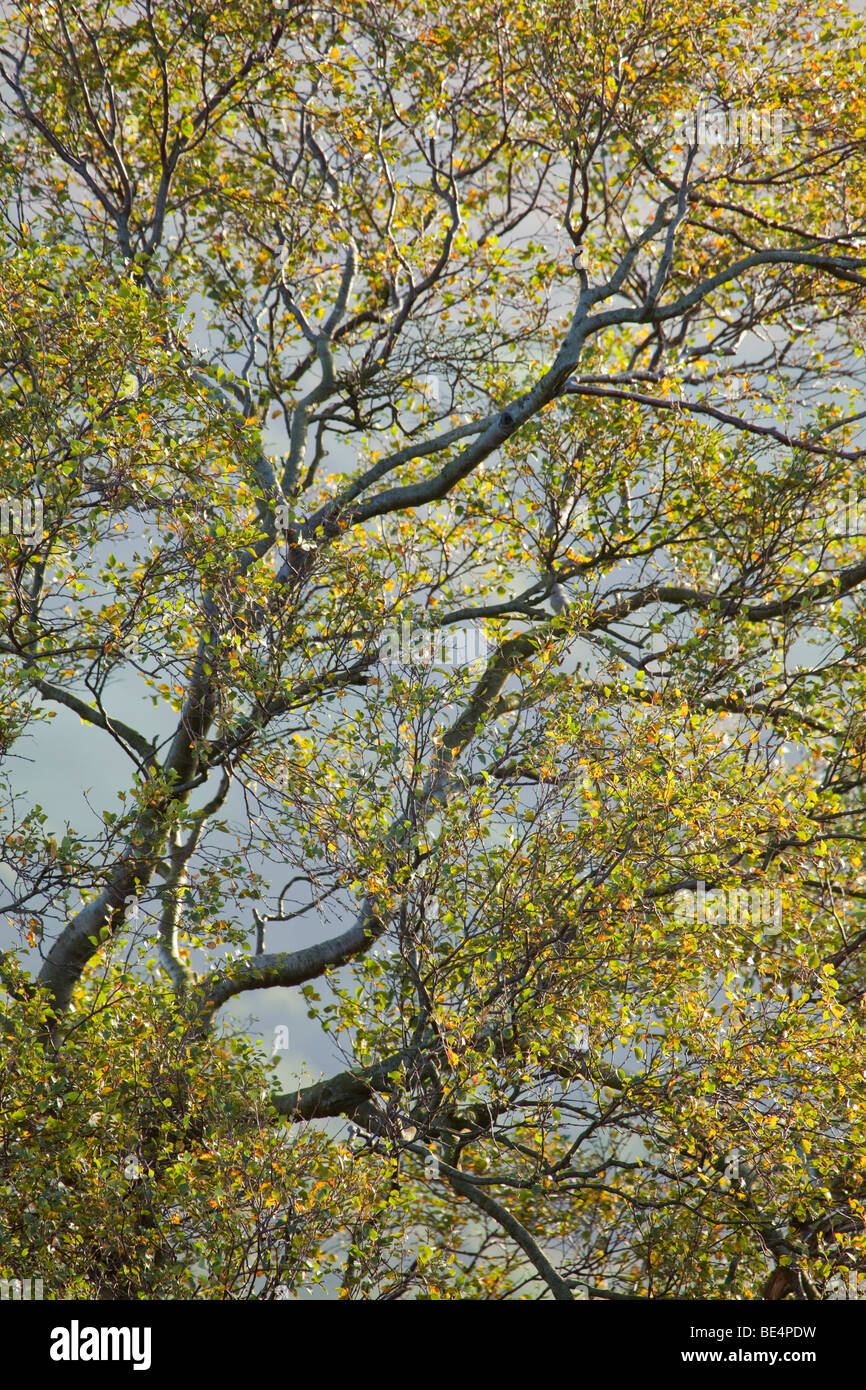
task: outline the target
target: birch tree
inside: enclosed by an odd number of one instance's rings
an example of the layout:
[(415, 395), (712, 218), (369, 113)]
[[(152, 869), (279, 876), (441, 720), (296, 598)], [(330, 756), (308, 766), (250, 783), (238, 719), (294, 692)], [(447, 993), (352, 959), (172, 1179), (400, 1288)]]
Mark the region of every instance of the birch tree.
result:
[[(2, 20), (2, 467), (3, 911), (17, 936), (3, 958), (0, 1185), (4, 1276), (36, 1259), (50, 1296), (422, 1298), (823, 1298), (865, 1269), (863, 837), (866, 529), (860, 492), (866, 238), (864, 23), (839, 4), (756, 7), (621, 0), (467, 5), (58, 0), (23, 1)], [(17, 774), (45, 719), (100, 739), (125, 768), (114, 803), (53, 827)], [(280, 1090), (261, 1050), (219, 1027), (228, 1001), (274, 988), (297, 990), (346, 1065), (320, 1081)]]

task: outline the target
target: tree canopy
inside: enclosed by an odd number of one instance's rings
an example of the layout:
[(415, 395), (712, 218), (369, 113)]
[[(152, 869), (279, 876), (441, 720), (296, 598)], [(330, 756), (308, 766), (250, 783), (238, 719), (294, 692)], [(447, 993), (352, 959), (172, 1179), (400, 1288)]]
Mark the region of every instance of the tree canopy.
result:
[[(866, 776), (866, 501), (860, 501), (866, 294), (866, 24), (842, 4), (563, 0), (465, 3), (220, 0), (22, 0), (0, 22), (3, 214), (0, 298), (2, 909), (15, 934), (0, 964), (0, 1215), (3, 1276), (40, 1271), (49, 1297), (442, 1299), (629, 1298), (825, 1299), (849, 1271), (866, 1271), (864, 791)], [(297, 990), (346, 1067), (284, 1091), (265, 1050), (218, 1027), (228, 1000), (276, 987)], [(68, 825), (55, 826), (20, 776), (47, 719), (101, 738), (126, 767), (111, 805), (95, 807), (84, 787)]]

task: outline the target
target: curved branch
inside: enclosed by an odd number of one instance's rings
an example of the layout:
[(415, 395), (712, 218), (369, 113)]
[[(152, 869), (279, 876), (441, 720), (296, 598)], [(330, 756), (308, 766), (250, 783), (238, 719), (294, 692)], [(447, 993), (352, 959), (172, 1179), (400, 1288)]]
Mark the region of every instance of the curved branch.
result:
[[(216, 1009), (236, 995), (250, 990), (291, 986), (306, 982), (370, 949), (387, 928), (387, 918), (381, 916), (376, 897), (365, 898), (352, 926), (337, 936), (298, 951), (253, 956), (220, 969), (201, 982), (194, 1001), (192, 1031), (202, 1035), (210, 1029)], [(414, 806), (414, 822), (426, 818), (447, 795), (451, 769), (485, 713), (496, 708), (499, 695), (513, 670), (541, 645), (552, 624), (542, 623), (535, 631), (509, 639), (498, 648), (463, 711), (443, 738), (441, 751), (434, 760)], [(414, 831), (413, 822), (401, 811), (392, 822), (385, 840), (398, 849)]]
[(558, 1273), (529, 1232), (511, 1212), (490, 1196), (489, 1192), (479, 1190), (465, 1175), (439, 1160), (439, 1172), (446, 1177), (454, 1191), (486, 1214), (500, 1226), (523, 1251), (553, 1294), (555, 1301), (574, 1301), (574, 1296), (568, 1284)]
[(109, 717), (94, 709), (78, 697), (39, 677), (31, 676), (28, 681), (45, 699), (54, 701), (72, 710), (84, 721), (111, 734), (123, 746), (125, 742), (138, 753), (142, 760), (152, 760), (154, 756), (154, 746), (141, 734), (123, 721)]

